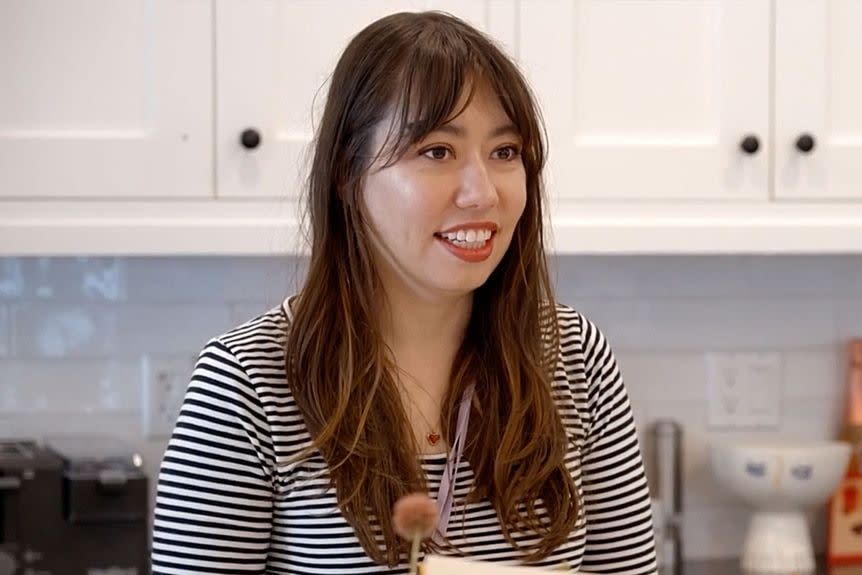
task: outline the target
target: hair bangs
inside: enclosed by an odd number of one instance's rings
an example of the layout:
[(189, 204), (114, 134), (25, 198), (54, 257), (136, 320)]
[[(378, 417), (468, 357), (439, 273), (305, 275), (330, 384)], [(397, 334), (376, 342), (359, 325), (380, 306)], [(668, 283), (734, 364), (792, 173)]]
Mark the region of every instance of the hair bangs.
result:
[[(390, 125), (385, 139), (380, 149), (380, 155), (387, 155), (384, 166), (389, 166), (405, 154), (409, 148), (443, 125), (457, 117), (468, 107), (476, 91), (481, 68), (470, 54), (470, 47), (462, 42), (449, 42), (441, 41), (436, 44), (420, 43), (402, 60), (402, 71), (392, 90)], [(467, 97), (461, 101), (466, 89)]]

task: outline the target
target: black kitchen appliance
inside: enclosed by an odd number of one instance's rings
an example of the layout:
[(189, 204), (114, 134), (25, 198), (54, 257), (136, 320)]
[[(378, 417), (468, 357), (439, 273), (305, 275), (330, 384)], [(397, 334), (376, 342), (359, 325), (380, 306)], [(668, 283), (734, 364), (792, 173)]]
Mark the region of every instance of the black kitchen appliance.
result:
[(30, 573), (42, 575), (143, 575), (148, 572), (147, 542), (148, 528), (148, 480), (141, 469), (141, 457), (123, 448), (118, 442), (105, 438), (66, 438), (45, 444), (30, 440), (0, 440), (0, 575), (22, 575)]

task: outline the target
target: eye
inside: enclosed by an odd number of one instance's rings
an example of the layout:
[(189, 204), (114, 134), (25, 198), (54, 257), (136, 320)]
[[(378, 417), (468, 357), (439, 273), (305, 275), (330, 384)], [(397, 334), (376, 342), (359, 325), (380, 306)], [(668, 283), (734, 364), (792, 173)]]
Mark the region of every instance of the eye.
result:
[(420, 153), (430, 159), (435, 160), (442, 160), (446, 159), (448, 154), (451, 154), (451, 150), (444, 146), (435, 146), (430, 148), (427, 148)]
[(507, 145), (497, 149), (494, 153), (498, 159), (506, 161), (511, 161), (515, 159), (520, 156), (520, 148), (514, 145)]

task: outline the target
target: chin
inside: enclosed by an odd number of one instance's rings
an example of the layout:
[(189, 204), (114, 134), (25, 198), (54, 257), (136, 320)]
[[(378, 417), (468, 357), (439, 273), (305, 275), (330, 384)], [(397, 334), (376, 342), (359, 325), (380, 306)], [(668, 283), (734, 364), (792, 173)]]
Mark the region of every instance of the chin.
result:
[(460, 277), (450, 276), (446, 284), (440, 286), (445, 292), (461, 295), (465, 295), (473, 292), (485, 284), (490, 277), (493, 267), (486, 272), (473, 274), (465, 274)]

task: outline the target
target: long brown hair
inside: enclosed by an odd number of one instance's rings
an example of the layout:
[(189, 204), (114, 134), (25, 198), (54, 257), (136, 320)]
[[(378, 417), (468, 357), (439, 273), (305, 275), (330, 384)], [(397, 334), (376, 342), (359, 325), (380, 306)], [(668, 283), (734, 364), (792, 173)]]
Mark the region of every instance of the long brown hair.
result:
[[(490, 88), (521, 135), (528, 200), (507, 252), (485, 284), (477, 289), (465, 336), (454, 361), (442, 415), (444, 437), (452, 438), (460, 396), (469, 382), (476, 384), (465, 454), (474, 470), (475, 488), (470, 501), (489, 498), (500, 518), (507, 541), (519, 548), (512, 534), (529, 529), (541, 536), (537, 544), (523, 548), (528, 561), (544, 558), (567, 539), (580, 517), (575, 485), (563, 462), (568, 440), (550, 391), (559, 343), (553, 294), (544, 250), (542, 169), (545, 157), (544, 135), (533, 96), (515, 65), (487, 37), (454, 16), (436, 12), (392, 14), (371, 24), (351, 40), (335, 68), (315, 143), (307, 189), (312, 248), (304, 289), (296, 300), (286, 348), (287, 374), (292, 393), (318, 449), (327, 462), (339, 505), (368, 555), (380, 564), (396, 565), (405, 549), (389, 522), (393, 503), (403, 494), (427, 489), (413, 437), (397, 388), (393, 362), (378, 325), (381, 286), (373, 264), (367, 217), (361, 199), (363, 178), (378, 153), (372, 149), (374, 130), (394, 110), (390, 161), (460, 112), (456, 108), (465, 89), (471, 95), (480, 81)], [(540, 520), (537, 499), (541, 499), (548, 515)]]

